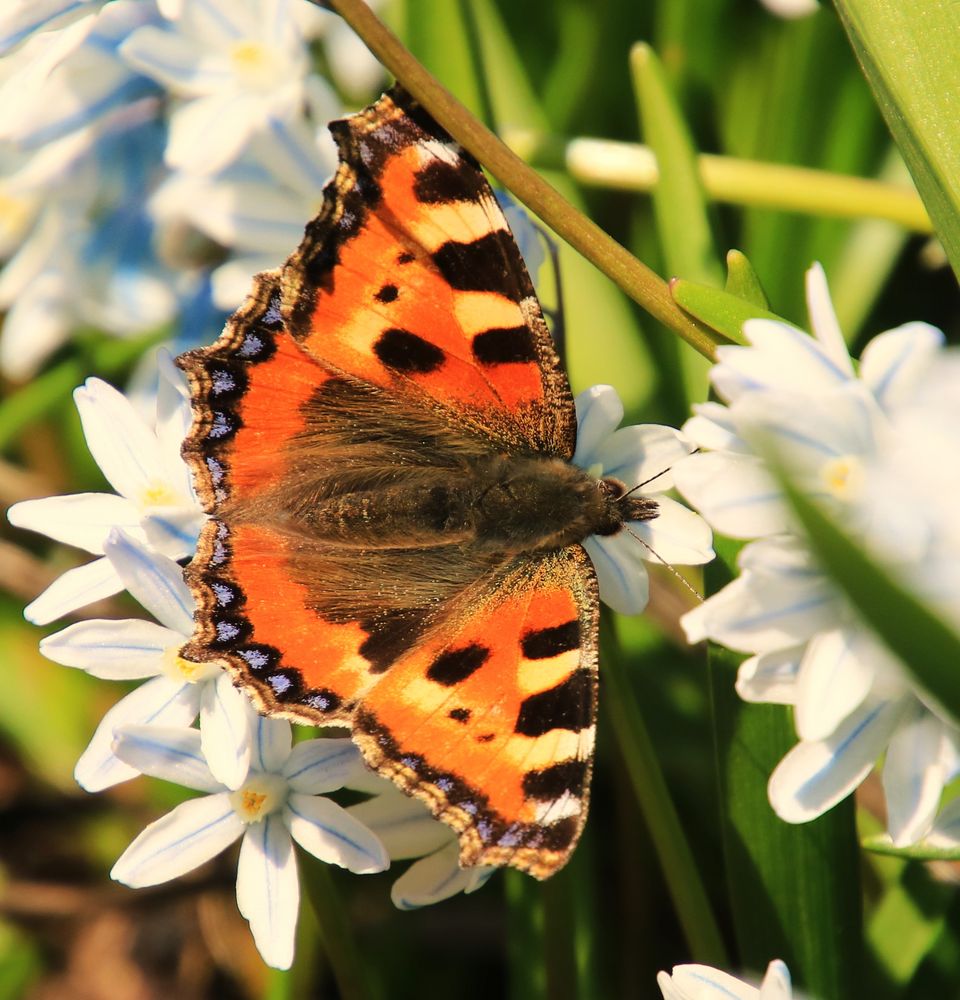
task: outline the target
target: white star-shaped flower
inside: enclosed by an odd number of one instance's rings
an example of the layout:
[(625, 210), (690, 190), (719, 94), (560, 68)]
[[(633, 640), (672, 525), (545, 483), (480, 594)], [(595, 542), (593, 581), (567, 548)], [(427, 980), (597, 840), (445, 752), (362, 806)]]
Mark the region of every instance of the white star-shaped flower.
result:
[(253, 749), (250, 767), (240, 787), (232, 791), (214, 778), (201, 750), (199, 731), (190, 728), (132, 727), (118, 731), (114, 753), (136, 770), (207, 794), (183, 803), (145, 829), (118, 859), (111, 873), (114, 879), (135, 888), (160, 884), (191, 871), (241, 838), (237, 880), (237, 900), (240, 911), (248, 921), (258, 950), (269, 966), (286, 969), (292, 965), (299, 904), (299, 884), (293, 842), (319, 859), (362, 875), (382, 871), (389, 866), (389, 856), (379, 839), (367, 826), (324, 795), (366, 777), (358, 750), (347, 739), (314, 739), (292, 745), (291, 725), (283, 720), (255, 717), (251, 737)]
[[(933, 428), (940, 427), (939, 446), (957, 454), (956, 422), (914, 416), (908, 433), (901, 415), (941, 355), (942, 335), (927, 324), (913, 323), (877, 336), (865, 350), (857, 373), (844, 346), (821, 268), (808, 272), (808, 300), (814, 337), (776, 321), (750, 320), (743, 327), (751, 347), (721, 347), (711, 381), (726, 404), (704, 403), (683, 429), (703, 450), (673, 470), (678, 490), (723, 534), (751, 540), (739, 554), (740, 576), (681, 620), (690, 642), (709, 638), (750, 656), (740, 667), (736, 688), (744, 700), (792, 704), (799, 742), (776, 768), (767, 789), (774, 809), (787, 822), (810, 821), (851, 793), (883, 755), (889, 832), (898, 846), (921, 838), (934, 819), (944, 784), (959, 770), (960, 730), (915, 686), (904, 669), (860, 619), (818, 565), (765, 461), (772, 449), (800, 487), (906, 579), (921, 577), (914, 567), (944, 562), (943, 551), (958, 552), (934, 517), (923, 517), (911, 483), (918, 481), (894, 455), (913, 452)], [(960, 593), (960, 574), (953, 570), (953, 593)]]
[(291, 14), (291, 0), (207, 0), (203, 3), (165, 4), (163, 9), (170, 19), (164, 27), (146, 26), (133, 33), (121, 47), (121, 54), (130, 65), (163, 85), (182, 102), (172, 111), (166, 161), (170, 167), (200, 173), (214, 173), (236, 160), (251, 139), (272, 118), (290, 119), (301, 113), (309, 65), (308, 52), (295, 18)]
[(91, 377), (74, 394), (87, 444), (100, 469), (116, 493), (86, 493), (24, 501), (12, 506), (8, 512), (9, 522), (102, 557), (64, 573), (23, 611), (27, 619), (43, 625), (88, 604), (123, 590), (123, 582), (114, 564), (103, 555), (105, 542), (112, 529), (121, 528), (156, 551), (176, 559), (192, 554), (204, 515), (194, 495), (189, 471), (180, 454), (180, 446), (190, 426), (191, 412), (183, 378), (167, 359), (162, 366), (155, 427), (148, 427), (125, 396), (105, 382)]
[(657, 502), (657, 516), (650, 520), (632, 522), (613, 536), (591, 536), (583, 542), (597, 572), (601, 599), (619, 613), (638, 614), (647, 605), (649, 586), (645, 560), (684, 565), (701, 565), (713, 558), (711, 530), (702, 517), (663, 494), (673, 486), (672, 468), (690, 454), (691, 447), (676, 429), (659, 425), (634, 425), (619, 429), (625, 411), (614, 387), (598, 384), (576, 396), (578, 431), (573, 463), (599, 479), (612, 478), (623, 484), (628, 491), (642, 486), (639, 495)]
[(79, 622), (40, 641), (41, 653), (60, 664), (81, 668), (93, 676), (113, 680), (150, 679), (109, 709), (75, 768), (75, 778), (86, 791), (98, 791), (135, 776), (138, 772), (117, 758), (111, 750), (116, 730), (127, 725), (189, 726), (199, 717), (202, 748), (212, 773), (227, 787), (236, 788), (244, 781), (250, 762), (249, 726), (255, 713), (249, 699), (234, 686), (229, 675), (217, 666), (184, 661), (177, 653), (193, 632), (194, 602), (177, 563), (145, 547), (125, 532), (113, 529), (103, 549), (125, 587), (160, 623), (139, 620), (91, 620)]

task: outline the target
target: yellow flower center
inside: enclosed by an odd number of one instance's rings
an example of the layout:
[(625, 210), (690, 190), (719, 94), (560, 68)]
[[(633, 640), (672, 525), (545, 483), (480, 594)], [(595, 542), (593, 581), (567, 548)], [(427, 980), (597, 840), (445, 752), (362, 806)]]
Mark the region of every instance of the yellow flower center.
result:
[(161, 506), (176, 506), (184, 504), (184, 499), (166, 483), (161, 481), (154, 481), (144, 488), (140, 496), (140, 504), (142, 508)]
[(230, 59), (236, 76), (245, 86), (256, 89), (268, 88), (274, 85), (277, 77), (277, 61), (273, 52), (260, 42), (248, 38), (235, 42), (230, 51)]
[(11, 195), (0, 186), (0, 235), (6, 234), (10, 240), (19, 240), (29, 224), (37, 207), (35, 199), (31, 199), (20, 196)]
[(821, 469), (822, 479), (829, 493), (837, 499), (849, 502), (855, 500), (861, 495), (864, 485), (864, 474), (862, 464), (856, 456), (841, 456), (830, 460), (823, 465)]
[(204, 681), (215, 676), (220, 672), (220, 668), (215, 664), (209, 663), (199, 663), (188, 660), (179, 655), (180, 646), (170, 646), (164, 651), (162, 659), (162, 671), (164, 675), (176, 681), (194, 684)]
[(260, 821), (282, 806), (286, 799), (287, 791), (287, 783), (280, 775), (256, 773), (246, 781), (243, 786), (230, 794), (231, 805), (240, 819), (245, 823), (251, 824)]

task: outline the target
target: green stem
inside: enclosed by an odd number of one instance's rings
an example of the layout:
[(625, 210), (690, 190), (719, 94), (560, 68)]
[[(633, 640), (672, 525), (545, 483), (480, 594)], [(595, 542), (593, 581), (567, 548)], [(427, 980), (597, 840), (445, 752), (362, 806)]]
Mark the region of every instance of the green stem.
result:
[(338, 987), (341, 1000), (369, 1000), (372, 993), (363, 968), (360, 952), (345, 913), (344, 905), (326, 864), (302, 854), (300, 868), (303, 883), (317, 922), (325, 953)]
[(650, 737), (627, 676), (612, 617), (605, 615), (603, 640), (604, 709), (610, 719), (637, 800), (661, 864), (665, 880), (693, 957), (700, 962), (721, 967), (726, 965), (726, 950), (688, 841), (670, 795)]
[(346, 20), (372, 52), (452, 137), (471, 153), (509, 190), (559, 236), (590, 261), (655, 318), (682, 338), (707, 358), (713, 360), (717, 343), (725, 340), (685, 315), (673, 301), (666, 283), (590, 220), (585, 217), (480, 122), (427, 71), (377, 17), (362, 0), (329, 0), (329, 5)]
[[(894, 222), (916, 233), (932, 233), (932, 223), (917, 192), (911, 186), (797, 166), (762, 162), (710, 154), (699, 154), (697, 159), (704, 190), (715, 201), (837, 218), (875, 218)], [(565, 169), (575, 180), (590, 186), (642, 192), (653, 191), (659, 180), (657, 158), (648, 145), (583, 137), (568, 139), (538, 135), (527, 130), (506, 131), (505, 142), (528, 162), (541, 169)]]

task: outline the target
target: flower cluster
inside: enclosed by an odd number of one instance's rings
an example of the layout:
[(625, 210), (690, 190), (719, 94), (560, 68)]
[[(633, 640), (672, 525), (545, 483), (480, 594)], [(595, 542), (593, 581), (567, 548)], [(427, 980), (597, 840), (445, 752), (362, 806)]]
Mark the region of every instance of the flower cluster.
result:
[[(88, 325), (120, 337), (171, 327), (182, 347), (210, 340), (247, 291), (252, 274), (283, 259), (297, 243), (335, 161), (326, 121), (343, 113), (340, 92), (352, 99), (366, 99), (381, 80), (382, 70), (334, 14), (304, 0), (208, 0), (200, 4), (170, 0), (53, 0), (41, 3), (9, 2), (0, 16), (0, 205), (0, 259), (9, 259), (0, 276), (0, 308), (8, 311), (0, 344), (0, 371), (14, 379), (26, 379), (75, 331)], [(313, 71), (308, 49), (311, 43), (324, 44), (335, 85)]]
[(950, 502), (960, 482), (958, 358), (942, 347), (942, 334), (924, 323), (911, 323), (878, 336), (865, 348), (858, 368), (851, 362), (835, 317), (822, 270), (816, 265), (808, 274), (808, 301), (814, 338), (778, 321), (752, 320), (743, 325), (750, 347), (722, 347), (710, 378), (723, 403), (703, 403), (683, 430), (704, 449), (674, 470), (678, 488), (721, 534), (749, 541), (739, 555), (740, 576), (682, 620), (689, 640), (711, 639), (750, 656), (740, 668), (736, 690), (748, 701), (792, 704), (799, 741), (770, 776), (769, 798), (778, 815), (789, 822), (802, 822), (820, 815), (855, 789), (882, 756), (889, 833), (897, 846), (914, 843), (931, 830), (944, 786), (960, 770), (960, 730), (914, 682), (903, 666), (858, 616), (818, 565), (765, 460), (773, 449), (800, 488), (951, 621), (960, 623), (960, 545)]

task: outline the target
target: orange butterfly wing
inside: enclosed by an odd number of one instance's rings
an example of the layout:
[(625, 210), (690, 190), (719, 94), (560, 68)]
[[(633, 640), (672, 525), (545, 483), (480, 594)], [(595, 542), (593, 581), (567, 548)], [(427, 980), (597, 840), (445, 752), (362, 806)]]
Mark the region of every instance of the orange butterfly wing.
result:
[(574, 448), (576, 420), (570, 392), (523, 261), (496, 198), (475, 161), (397, 87), (365, 111), (331, 126), (342, 160), (319, 216), (309, 224), (303, 244), (283, 270), (284, 303), (290, 332), (322, 365), (441, 409), (449, 422), (468, 427), (501, 444), (569, 458)]
[[(369, 763), (423, 801), (460, 835), (462, 864), (510, 864), (543, 878), (568, 858), (586, 815), (596, 701), (596, 584), (589, 558), (578, 544), (546, 555), (516, 557), (500, 568), (457, 546), (405, 551), (320, 544), (289, 512), (289, 506), (308, 508), (319, 488), (346, 475), (376, 484), (402, 471), (456, 468), (462, 453), (573, 455), (576, 421), (570, 393), (515, 243), (481, 171), (403, 93), (395, 89), (366, 111), (334, 126), (343, 162), (327, 192), (324, 207), (282, 272), (258, 276), (253, 293), (213, 346), (180, 357), (191, 383), (196, 418), (184, 450), (210, 518), (187, 576), (198, 602), (196, 630), (183, 655), (224, 664), (267, 713), (321, 723), (349, 724)], [(350, 404), (342, 415), (331, 402), (338, 394)]]

